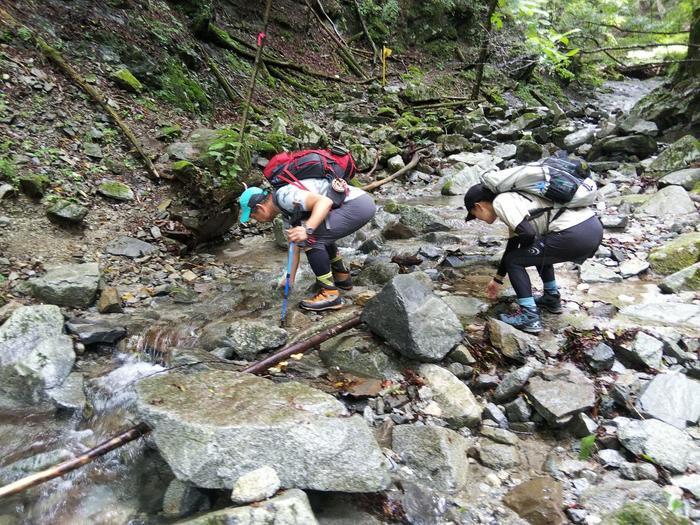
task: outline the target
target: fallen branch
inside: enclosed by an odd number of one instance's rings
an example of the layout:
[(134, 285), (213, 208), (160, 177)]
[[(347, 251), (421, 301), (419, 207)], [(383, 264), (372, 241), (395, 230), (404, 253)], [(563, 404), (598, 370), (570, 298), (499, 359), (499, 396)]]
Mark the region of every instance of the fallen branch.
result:
[(149, 173), (156, 179), (161, 179), (160, 175), (149, 157), (140, 145), (138, 140), (126, 123), (122, 121), (118, 114), (107, 102), (106, 97), (95, 88), (87, 83), (79, 74), (62, 56), (57, 50), (50, 46), (40, 37), (36, 37), (35, 40), (42, 53), (59, 67), (72, 80), (109, 114), (132, 145), (136, 150), (143, 161)]
[(583, 21), (583, 23), (590, 25), (608, 27), (616, 29), (622, 32), (640, 34), (672, 35), (689, 33), (689, 30), (683, 30), (670, 32), (654, 31), (633, 30), (620, 27), (616, 25), (612, 24), (598, 22), (588, 21)]
[(375, 159), (372, 167), (369, 172), (366, 173), (365, 176), (370, 177), (376, 170), (381, 156), (379, 150), (375, 156)]
[(676, 43), (670, 43), (664, 44), (655, 43), (651, 44), (641, 44), (625, 46), (609, 47), (603, 47), (595, 49), (589, 50), (581, 49), (579, 54), (591, 54), (599, 52), (616, 51), (651, 48), (658, 47), (668, 47), (675, 46), (692, 47), (696, 48), (700, 47), (700, 45), (696, 44)]
[(372, 191), (377, 188), (387, 183), (392, 181), (401, 176), (415, 167), (419, 162), (423, 156), (423, 150), (417, 150), (414, 154), (410, 162), (405, 166), (392, 175), (383, 179), (373, 182), (361, 188), (365, 192)]
[[(461, 100), (430, 104), (424, 104), (420, 105), (412, 106), (412, 109), (417, 110), (433, 109), (454, 107), (463, 105), (467, 103), (471, 103), (478, 102), (471, 98)], [(467, 108), (468, 112), (472, 109)]]
[(311, 96), (318, 97), (319, 95), (318, 91), (306, 85), (302, 82), (294, 78), (290, 75), (284, 72), (280, 69), (270, 66), (268, 69), (272, 75), (280, 80), (289, 84), (311, 95)]
[(374, 68), (378, 59), (380, 55), (379, 51), (367, 28), (366, 23), (362, 15), (360, 7), (358, 0), (354, 0), (354, 2), (359, 20), (365, 36), (372, 48), (373, 52), (372, 57), (373, 57), (372, 62)]

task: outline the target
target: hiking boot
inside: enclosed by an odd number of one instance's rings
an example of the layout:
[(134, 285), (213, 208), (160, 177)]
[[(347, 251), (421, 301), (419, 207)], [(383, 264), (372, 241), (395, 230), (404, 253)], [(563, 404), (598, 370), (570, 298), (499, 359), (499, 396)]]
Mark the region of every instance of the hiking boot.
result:
[(538, 334), (542, 331), (543, 327), (541, 323), (540, 316), (536, 308), (520, 307), (517, 311), (512, 314), (501, 314), (499, 317), (500, 320), (522, 331), (533, 334)]
[(339, 272), (333, 271), (333, 277), (335, 286), (343, 290), (348, 291), (352, 290), (353, 284), (351, 276), (349, 272)]
[(561, 314), (563, 310), (561, 303), (561, 297), (559, 293), (555, 294), (546, 292), (540, 296), (535, 298), (535, 302), (538, 308), (547, 310), (549, 312), (555, 314)]
[(316, 311), (333, 310), (341, 308), (343, 304), (338, 290), (334, 289), (323, 288), (314, 296), (300, 302), (300, 308), (311, 311)]

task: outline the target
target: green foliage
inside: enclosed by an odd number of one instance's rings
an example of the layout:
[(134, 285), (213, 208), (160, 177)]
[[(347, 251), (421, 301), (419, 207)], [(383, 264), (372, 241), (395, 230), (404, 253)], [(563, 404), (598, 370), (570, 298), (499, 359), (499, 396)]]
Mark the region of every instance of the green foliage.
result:
[(17, 36), (22, 40), (26, 42), (28, 42), (32, 40), (33, 36), (31, 30), (25, 26), (23, 26), (18, 29), (17, 30)]
[(211, 109), (211, 104), (201, 85), (186, 72), (180, 64), (171, 63), (165, 73), (161, 78), (162, 88), (158, 93), (161, 98), (190, 113), (207, 112)]
[(579, 459), (586, 460), (590, 458), (593, 452), (595, 444), (596, 439), (596, 435), (590, 435), (581, 439), (580, 446)]
[(237, 183), (239, 174), (245, 169), (249, 168), (251, 164), (251, 154), (250, 147), (246, 144), (240, 142), (239, 137), (239, 132), (230, 128), (223, 128), (217, 131), (217, 139), (211, 142), (205, 155), (205, 161), (213, 161), (217, 171), (221, 187), (227, 189), (232, 188)]
[(16, 185), (17, 181), (17, 172), (16, 167), (12, 159), (5, 157), (0, 157), (0, 179), (8, 182), (13, 185)]
[(392, 34), (392, 27), (398, 20), (400, 13), (399, 5), (397, 0), (361, 0), (359, 4), (360, 12), (368, 26), (368, 30), (373, 38), (380, 41), (384, 40)]

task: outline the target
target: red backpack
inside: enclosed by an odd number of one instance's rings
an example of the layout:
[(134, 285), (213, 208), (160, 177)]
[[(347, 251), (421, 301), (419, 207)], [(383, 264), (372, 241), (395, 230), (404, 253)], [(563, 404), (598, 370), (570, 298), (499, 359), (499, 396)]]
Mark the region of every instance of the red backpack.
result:
[(271, 158), (263, 171), (265, 177), (273, 187), (277, 189), (287, 184), (292, 184), (302, 189), (306, 189), (300, 181), (306, 179), (328, 179), (332, 184), (334, 179), (341, 179), (347, 182), (355, 176), (356, 166), (351, 154), (346, 150), (335, 146), (329, 149), (304, 150), (293, 152), (282, 152)]

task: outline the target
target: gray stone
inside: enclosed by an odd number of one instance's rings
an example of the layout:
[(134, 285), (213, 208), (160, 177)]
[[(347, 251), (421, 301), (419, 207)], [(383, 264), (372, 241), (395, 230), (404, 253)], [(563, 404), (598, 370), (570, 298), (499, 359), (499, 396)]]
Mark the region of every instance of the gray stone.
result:
[(655, 419), (639, 420), (632, 420), (624, 418), (615, 418), (618, 425), (618, 439), (625, 448), (637, 456), (645, 456), (655, 463), (675, 473), (684, 473), (689, 466), (700, 464), (700, 448), (695, 444), (688, 434), (666, 423)]
[(517, 150), (517, 146), (515, 144), (506, 143), (502, 144), (498, 144), (493, 150), (493, 155), (502, 159), (506, 160), (514, 158)]
[(323, 499), (321, 504), (315, 507), (314, 511), (319, 524), (322, 525), (383, 525), (385, 524), (362, 507), (364, 507), (363, 502), (355, 496), (350, 494), (324, 494)]
[(487, 440), (481, 440), (479, 447), (479, 456), (480, 462), (485, 466), (497, 470), (506, 470), (514, 468), (520, 465), (521, 461), (520, 455), (517, 447), (494, 442)]
[(509, 403), (504, 406), (508, 419), (511, 423), (516, 422), (528, 422), (532, 414), (532, 411), (527, 401), (524, 397), (518, 397), (517, 399)]
[(14, 187), (12, 185), (5, 183), (2, 184), (0, 184), (0, 201), (6, 198), (12, 197), (16, 195), (16, 191)]
[(508, 492), (503, 499), (504, 504), (512, 509), (529, 523), (533, 525), (563, 525), (567, 521), (562, 511), (564, 505), (561, 484), (550, 477), (536, 477), (520, 484)]
[[(0, 481), (3, 485), (12, 483), (20, 479), (51, 467), (58, 463), (65, 461), (74, 457), (71, 452), (63, 448), (60, 448), (32, 455), (5, 465), (0, 470)], [(18, 521), (12, 521), (7, 525), (14, 525)]]
[(272, 496), (279, 490), (281, 483), (276, 471), (272, 467), (264, 466), (243, 475), (236, 480), (231, 495), (232, 502), (236, 504), (244, 504), (263, 500)]
[(163, 513), (166, 517), (173, 518), (177, 518), (184, 517), (209, 508), (208, 498), (199, 490), (191, 484), (175, 479), (170, 482), (163, 498)]
[(661, 178), (658, 182), (658, 186), (661, 188), (671, 185), (675, 185), (682, 186), (685, 190), (690, 191), (700, 182), (700, 168), (687, 168), (670, 173)]
[(54, 267), (48, 270), (44, 275), (28, 281), (29, 289), (32, 295), (46, 303), (75, 308), (86, 308), (93, 304), (99, 287), (101, 274), (97, 263), (86, 263)]
[(520, 441), (516, 434), (503, 428), (498, 428), (490, 426), (482, 425), (480, 432), (482, 436), (486, 437), (495, 442), (507, 445), (511, 445), (513, 446), (517, 445)]
[(454, 295), (450, 295), (443, 297), (443, 300), (457, 316), (464, 327), (474, 322), (477, 316), (487, 310), (488, 305), (481, 300), (473, 297)]
[(653, 122), (642, 119), (635, 115), (630, 115), (620, 123), (619, 127), (622, 132), (627, 135), (635, 135), (635, 134), (652, 136), (653, 137), (658, 135), (659, 131), (658, 126)]
[(652, 502), (666, 505), (668, 497), (664, 489), (651, 480), (637, 481), (628, 481), (619, 479), (616, 474), (612, 474), (603, 479), (601, 483), (592, 486), (581, 494), (580, 502), (585, 508), (599, 515), (612, 511), (616, 511), (626, 503), (633, 502)]
[(622, 277), (613, 270), (589, 259), (580, 266), (580, 278), (583, 283), (605, 283), (618, 282), (622, 281)]
[(71, 333), (77, 335), (80, 342), (85, 345), (102, 344), (113, 345), (128, 334), (126, 330), (123, 326), (115, 326), (107, 322), (102, 322), (89, 319), (73, 318), (66, 325), (66, 329)]
[(601, 464), (605, 467), (615, 468), (619, 468), (625, 461), (625, 457), (618, 451), (614, 449), (602, 449), (597, 452), (596, 455)]
[(400, 375), (401, 362), (392, 355), (393, 351), (377, 340), (370, 334), (359, 332), (355, 333), (351, 332), (337, 336), (321, 344), (319, 355), (325, 366), (331, 370), (336, 370), (362, 377), (385, 379), (393, 378)]
[(637, 403), (638, 410), (644, 415), (658, 419), (681, 429), (685, 428), (687, 423), (693, 425), (698, 423), (700, 419), (700, 381), (691, 379), (681, 373), (668, 373), (655, 376), (646, 386), (639, 397)]
[(671, 478), (671, 483), (675, 486), (680, 487), (692, 493), (696, 499), (700, 500), (700, 474), (690, 474), (682, 476), (678, 476)]
[(5, 323), (0, 326), (0, 392), (19, 400), (36, 403), (45, 397), (44, 390), (60, 387), (71, 372), (75, 359), (72, 340), (68, 336), (63, 334), (63, 317), (58, 307), (51, 305), (36, 305), (17, 308)]
[(515, 143), (517, 148), (515, 157), (517, 161), (526, 162), (537, 161), (542, 157), (543, 147), (539, 144), (531, 140), (520, 140)]
[(595, 127), (589, 126), (574, 132), (564, 137), (563, 142), (566, 149), (571, 152), (582, 145), (591, 143), (595, 136)]
[(641, 273), (646, 271), (650, 266), (648, 262), (635, 258), (630, 258), (621, 263), (619, 268), (620, 274), (623, 278), (627, 278), (635, 276)]
[(433, 399), (438, 405), (442, 412), (442, 418), (446, 420), (451, 427), (458, 428), (465, 426), (473, 427), (480, 422), (482, 410), (469, 388), (448, 370), (437, 365), (429, 364), (424, 364), (419, 367), (418, 372), (425, 380), (433, 395)]
[(477, 153), (462, 153), (451, 155), (447, 158), (455, 162), (461, 162), (469, 166), (477, 166), (486, 171), (498, 169), (498, 165), (502, 162), (503, 159), (493, 154), (482, 152)]
[(505, 429), (509, 428), (509, 421), (498, 406), (493, 403), (487, 403), (484, 409), (483, 414), (484, 419), (490, 420), (496, 423), (500, 428)]
[(96, 159), (102, 159), (104, 156), (100, 146), (98, 144), (91, 142), (87, 142), (83, 144), (83, 150), (86, 156)]
[(385, 339), (388, 343), (402, 354), (410, 358), (432, 361), (441, 360), (462, 339), (462, 328), (458, 318), (445, 302), (434, 295), (425, 280), (418, 278), (413, 274), (398, 275), (367, 303), (362, 314), (362, 319), (374, 333)]
[(47, 390), (47, 395), (54, 403), (58, 408), (70, 411), (81, 412), (84, 408), (86, 403), (86, 399), (84, 391), (84, 385), (83, 374), (76, 372), (72, 372), (66, 378), (60, 386)]
[(266, 465), (273, 465), (284, 487), (299, 487), (322, 491), (369, 492), (384, 490), (389, 485), (389, 474), (381, 451), (361, 415), (350, 417), (344, 405), (329, 395), (307, 386), (293, 382), (277, 384), (256, 376), (229, 371), (207, 370), (190, 373), (168, 373), (144, 378), (137, 386), (137, 410), (141, 418), (152, 427), (155, 444), (178, 478), (204, 488), (232, 488), (235, 481), (243, 474)]
[(483, 170), (477, 166), (467, 166), (455, 174), (447, 177), (441, 189), (441, 193), (444, 195), (463, 195), (472, 186), (480, 181), (480, 176), (483, 172)]
[(613, 349), (604, 343), (600, 343), (592, 348), (585, 350), (584, 355), (589, 366), (596, 371), (608, 370), (614, 365), (615, 355)]
[(673, 185), (661, 189), (642, 205), (635, 210), (635, 214), (642, 213), (655, 217), (670, 217), (696, 213), (696, 208), (688, 193), (683, 187)]
[(301, 149), (322, 147), (328, 144), (328, 137), (326, 133), (319, 125), (312, 121), (306, 119), (292, 127), (292, 134), (298, 138)]
[(621, 309), (620, 314), (632, 319), (649, 323), (650, 324), (666, 324), (690, 327), (700, 328), (700, 306), (692, 304), (680, 303), (646, 303), (644, 304), (634, 304)]
[(47, 209), (47, 215), (50, 219), (54, 219), (58, 221), (63, 221), (69, 223), (77, 224), (83, 221), (89, 211), (85, 206), (66, 200), (60, 200)]
[(539, 371), (537, 376), (530, 378), (529, 382), (525, 389), (528, 396), (538, 413), (551, 424), (556, 424), (559, 420), (587, 409), (592, 408), (595, 403), (595, 388), (593, 382), (574, 366), (549, 368)]
[(387, 160), (387, 167), (390, 173), (394, 173), (405, 167), (405, 164), (401, 156), (402, 155), (395, 155)]
[(491, 344), (502, 352), (507, 357), (519, 362), (524, 363), (529, 355), (539, 351), (538, 339), (534, 336), (525, 333), (516, 329), (510, 325), (494, 318), (488, 318), (488, 331)]
[(582, 438), (595, 433), (598, 427), (598, 424), (585, 414), (580, 412), (573, 416), (573, 417), (567, 428), (575, 437)]
[(651, 174), (663, 175), (678, 170), (687, 168), (700, 158), (700, 142), (696, 138), (689, 134), (676, 141), (666, 149), (648, 166), (647, 171)]
[(398, 265), (394, 263), (377, 260), (368, 265), (365, 266), (355, 280), (358, 285), (366, 286), (373, 285), (379, 285), (383, 286), (391, 281), (395, 276), (399, 274), (399, 269)]
[(466, 439), (454, 431), (446, 428), (414, 425), (400, 425), (393, 428), (392, 448), (413, 471), (418, 479), (441, 491), (454, 492), (461, 490), (466, 485), (469, 475), (467, 452), (468, 445)]
[(632, 480), (649, 480), (656, 481), (659, 476), (656, 468), (653, 464), (645, 462), (634, 463), (630, 462), (625, 462), (620, 465), (620, 475), (623, 479)]
[(124, 256), (132, 258), (136, 258), (151, 254), (157, 250), (157, 248), (151, 244), (132, 237), (123, 236), (109, 242), (105, 247), (105, 251), (111, 255)]
[(533, 367), (525, 366), (503, 376), (503, 379), (494, 392), (494, 400), (500, 403), (509, 401), (515, 397), (523, 388), (534, 371)]
[[(625, 214), (616, 214), (606, 214), (600, 217), (602, 223), (605, 229), (619, 229), (621, 230), (626, 228), (628, 224), (629, 220), (629, 216)], [(605, 185), (605, 188), (612, 185)]]
[(633, 341), (616, 346), (615, 350), (619, 357), (636, 367), (648, 367), (656, 370), (660, 367), (663, 354), (663, 342), (645, 333), (640, 331), (636, 335)]
[(303, 491), (296, 489), (291, 489), (278, 496), (258, 504), (248, 506), (227, 508), (213, 512), (191, 519), (178, 522), (179, 525), (318, 525), (306, 495)]
[(403, 204), (387, 204), (384, 209), (391, 213), (397, 213), (400, 217), (400, 222), (412, 229), (421, 233), (425, 233), (452, 230), (451, 226), (444, 220), (428, 209), (420, 207)]
[(700, 291), (700, 263), (696, 263), (664, 278), (662, 282), (658, 284), (660, 289), (663, 293), (679, 293), (683, 291)]
[(460, 134), (447, 134), (438, 137), (437, 142), (442, 145), (443, 151), (448, 154), (467, 150), (470, 146), (469, 140)]
[(658, 146), (655, 140), (647, 135), (638, 134), (621, 137), (611, 137), (603, 139), (599, 144), (603, 152), (608, 153), (624, 153), (630, 155), (635, 155), (641, 158), (645, 158), (657, 151)]
[(134, 194), (130, 187), (122, 182), (109, 180), (101, 183), (98, 187), (97, 192), (106, 197), (122, 201), (130, 201), (134, 199)]
[(203, 327), (200, 339), (200, 343), (203, 348), (210, 351), (219, 348), (230, 348), (237, 357), (247, 360), (253, 360), (259, 352), (270, 350), (283, 346), (287, 340), (287, 332), (283, 329), (262, 321), (234, 320), (228, 317), (209, 324)]

